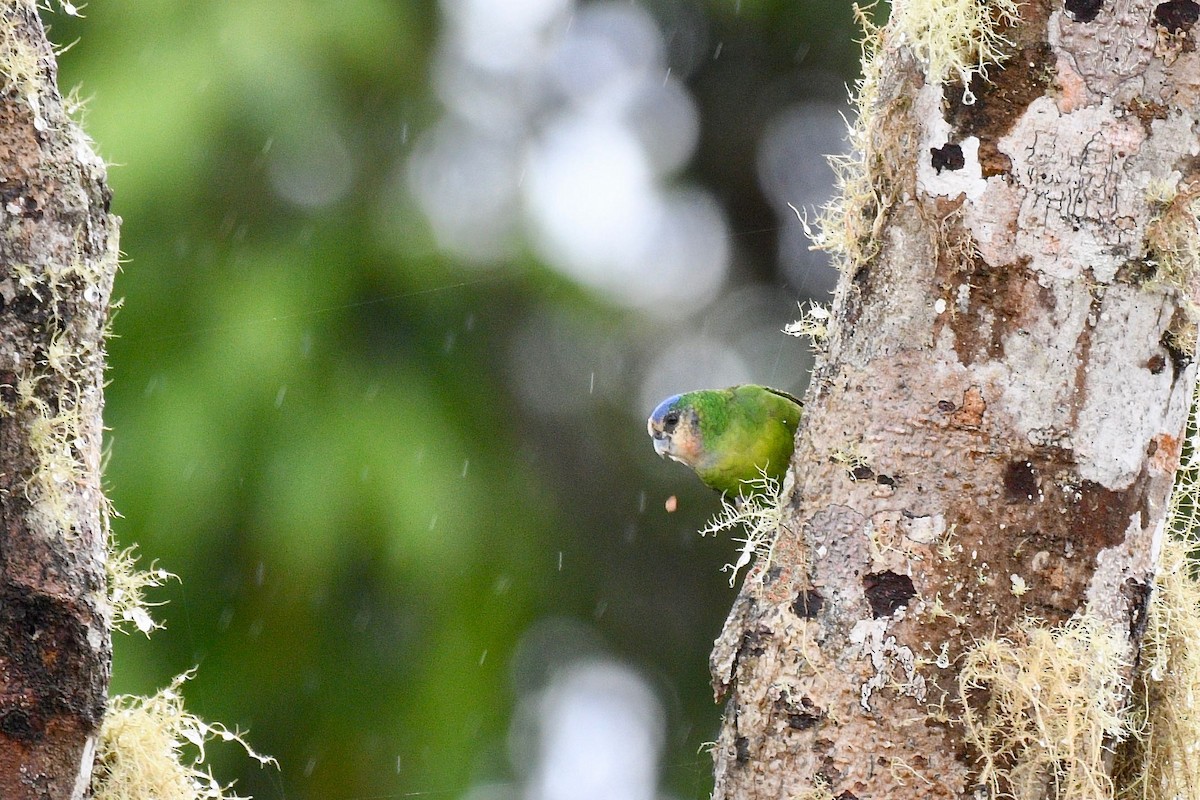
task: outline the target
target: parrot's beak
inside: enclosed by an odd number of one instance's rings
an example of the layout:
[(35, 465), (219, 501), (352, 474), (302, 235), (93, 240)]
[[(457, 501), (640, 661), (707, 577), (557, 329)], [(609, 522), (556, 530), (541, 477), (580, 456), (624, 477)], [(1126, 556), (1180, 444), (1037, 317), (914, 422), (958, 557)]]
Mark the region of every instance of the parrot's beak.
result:
[(653, 445), (656, 453), (661, 457), (665, 458), (669, 455), (670, 443), (669, 439), (660, 433), (654, 435)]

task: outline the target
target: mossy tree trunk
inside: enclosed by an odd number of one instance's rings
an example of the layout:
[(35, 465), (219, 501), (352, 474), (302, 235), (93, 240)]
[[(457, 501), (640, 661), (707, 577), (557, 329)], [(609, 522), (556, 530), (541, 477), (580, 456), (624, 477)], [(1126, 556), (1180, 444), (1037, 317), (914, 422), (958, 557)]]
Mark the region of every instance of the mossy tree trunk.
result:
[(105, 575), (107, 525), (100, 476), (105, 325), (117, 257), (117, 218), (109, 214), (105, 169), (85, 136), (68, 117), (58, 90), (55, 59), (32, 0), (5, 0), (0, 6), (0, 334), (0, 799), (83, 798), (88, 790), (96, 737), (105, 706), (111, 656)]
[[(842, 199), (825, 220), (823, 236), (845, 261), (826, 351), (813, 379), (794, 457), (794, 485), (771, 561), (750, 574), (713, 653), (714, 687), (728, 705), (715, 753), (716, 799), (843, 798), (1084, 797), (1108, 794), (1115, 730), (1128, 695), (1193, 386), (1200, 184), (1200, 60), (1195, 1), (1105, 3), (1037, 0), (1014, 7), (997, 0), (896, 0), (889, 23), (870, 35), (854, 139), (862, 160), (845, 164)], [(1061, 741), (1036, 740), (1059, 716), (1078, 727)], [(998, 707), (1024, 690), (1046, 702), (1037, 710)]]

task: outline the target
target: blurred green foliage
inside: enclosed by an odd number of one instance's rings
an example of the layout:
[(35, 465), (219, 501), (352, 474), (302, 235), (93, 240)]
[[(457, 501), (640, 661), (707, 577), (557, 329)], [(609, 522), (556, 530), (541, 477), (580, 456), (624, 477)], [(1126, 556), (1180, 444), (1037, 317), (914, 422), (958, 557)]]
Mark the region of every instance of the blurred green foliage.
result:
[[(511, 658), (523, 632), (547, 616), (578, 620), (605, 651), (643, 671), (663, 697), (669, 714), (663, 789), (683, 798), (708, 796), (710, 761), (698, 746), (714, 738), (719, 715), (708, 686), (707, 655), (733, 595), (719, 569), (734, 545), (694, 534), (719, 504), (690, 474), (656, 459), (646, 437), (636, 377), (656, 345), (696, 330), (697, 321), (667, 324), (607, 306), (528, 256), (482, 271), (440, 255), (398, 177), (414, 137), (440, 114), (429, 74), (441, 8), (429, 1), (92, 0), (82, 21), (47, 13), (52, 40), (76, 44), (60, 57), (61, 83), (90, 99), (81, 120), (108, 161), (126, 260), (118, 285), (107, 407), (111, 454), (106, 480), (117, 509), (116, 535), (182, 578), (158, 597), (167, 629), (150, 640), (118, 636), (113, 691), (150, 693), (193, 664), (200, 668), (186, 690), (194, 713), (246, 729), (255, 748), (279, 758), (280, 772), (262, 771), (234, 753), (216, 753), (218, 774), (259, 799), (460, 796), (477, 783), (515, 779), (506, 741), (517, 693)], [(701, 144), (688, 175), (712, 189), (731, 218), (737, 250), (730, 288), (764, 283), (791, 305), (774, 264), (776, 219), (756, 183), (753, 153), (764, 124), (781, 106), (814, 94), (841, 99), (858, 63), (846, 4), (766, 0), (645, 2), (667, 31), (681, 12), (699, 17), (724, 52), (688, 75), (701, 112)], [(593, 386), (560, 415), (529, 407), (514, 386), (510, 342), (538, 315), (568, 319), (581, 338), (618, 349), (625, 369), (592, 371)], [(319, 207), (299, 207), (272, 189), (271, 165), (298, 179), (323, 168), (309, 132), (331, 130), (344, 142), (353, 190)], [(662, 500), (678, 493), (682, 511), (668, 516)], [(797, 77), (815, 62), (830, 79)], [(796, 389), (802, 374), (775, 378)]]

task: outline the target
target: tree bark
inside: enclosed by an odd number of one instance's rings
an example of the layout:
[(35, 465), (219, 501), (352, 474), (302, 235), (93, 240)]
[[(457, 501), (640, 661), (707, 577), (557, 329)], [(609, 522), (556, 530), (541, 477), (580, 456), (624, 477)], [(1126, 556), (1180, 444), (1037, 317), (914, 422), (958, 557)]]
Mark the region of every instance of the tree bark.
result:
[(117, 257), (118, 218), (108, 213), (110, 196), (104, 164), (93, 152), (89, 140), (68, 117), (56, 85), (58, 69), (32, 0), (4, 0), (0, 9), (0, 321), (0, 798), (83, 798), (88, 790), (96, 737), (105, 706), (111, 656), (105, 574), (107, 515), (100, 477), (105, 324)]
[[(1020, 796), (1068, 797), (1052, 768), (1018, 793), (1012, 774), (991, 775), (963, 720), (985, 714), (995, 687), (962, 674), (993, 642), (1019, 649), (1038, 627), (1065, 641), (1068, 621), (1089, 620), (1084, 648), (1099, 662), (1102, 637), (1126, 686), (1137, 651), (1192, 391), (1200, 176), (1200, 65), (1192, 0), (1065, 3), (1034, 0), (1006, 20), (998, 3), (969, 5), (991, 9), (1007, 60), (972, 78), (967, 93), (954, 70), (940, 74), (946, 48), (926, 20), (930, 2), (898, 0), (866, 59), (855, 142), (861, 158), (847, 173), (832, 243), (845, 256), (827, 349), (813, 378), (793, 460), (794, 482), (772, 557), (747, 578), (713, 654), (714, 688), (729, 701), (715, 751), (716, 798), (962, 798), (988, 789)], [(1100, 731), (1101, 765), (1111, 764), (1110, 731)], [(1026, 756), (1017, 750), (1000, 754), (1000, 766), (1015, 766)]]

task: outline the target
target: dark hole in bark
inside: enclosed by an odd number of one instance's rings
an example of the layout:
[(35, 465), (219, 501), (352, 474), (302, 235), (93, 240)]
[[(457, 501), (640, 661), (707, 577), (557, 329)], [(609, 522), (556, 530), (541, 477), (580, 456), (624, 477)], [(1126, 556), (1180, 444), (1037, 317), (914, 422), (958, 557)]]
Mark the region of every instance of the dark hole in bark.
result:
[(1192, 358), (1192, 354), (1178, 347), (1174, 337), (1170, 335), (1171, 331), (1170, 326), (1168, 329), (1160, 339), (1160, 343), (1167, 352), (1172, 364), (1174, 378), (1178, 379), (1183, 371), (1191, 364)]
[(865, 286), (869, 279), (870, 269), (866, 266), (862, 266), (856, 270), (852, 278), (853, 282), (861, 288)]
[(958, 409), (955, 403), (949, 400), (940, 400), (937, 404), (938, 410), (943, 413), (951, 413)]
[(800, 591), (792, 605), (792, 609), (797, 616), (806, 619), (810, 619), (815, 618), (822, 608), (824, 603), (822, 595), (816, 589), (805, 589)]
[(897, 484), (897, 480), (893, 477), (885, 474), (881, 474), (876, 477), (876, 482), (881, 485), (894, 486)]
[(1145, 632), (1148, 620), (1149, 605), (1152, 593), (1150, 585), (1145, 582), (1132, 579), (1127, 579), (1121, 587), (1122, 593), (1128, 601), (1130, 612), (1130, 632), (1132, 641), (1140, 642)]
[(817, 706), (809, 697), (805, 696), (800, 698), (798, 703), (782, 697), (777, 700), (775, 704), (777, 710), (787, 718), (789, 727), (796, 730), (806, 730), (813, 727), (825, 717), (823, 710)]
[(1023, 502), (1030, 502), (1038, 497), (1039, 492), (1036, 472), (1031, 462), (1021, 460), (1010, 462), (1006, 467), (1003, 479), (1006, 496), (1011, 500)]
[(948, 143), (940, 148), (931, 148), (931, 165), (939, 174), (943, 169), (952, 170), (959, 170), (965, 166), (965, 160), (960, 144)]
[(1147, 368), (1151, 373), (1156, 375), (1161, 373), (1165, 367), (1166, 359), (1162, 354), (1156, 354), (1147, 361)]
[(1102, 0), (1066, 0), (1064, 8), (1073, 20), (1077, 22), (1090, 22), (1095, 19), (1103, 5)]
[(865, 596), (875, 618), (890, 616), (899, 608), (906, 605), (916, 593), (911, 578), (889, 571), (868, 574), (863, 578)]
[(735, 739), (736, 761), (740, 764), (744, 764), (748, 762), (750, 758), (749, 747), (749, 741), (745, 736), (740, 736)]
[(29, 714), (24, 709), (11, 709), (0, 715), (0, 731), (12, 738), (23, 741), (38, 739), (42, 732), (34, 723)]
[(850, 475), (853, 480), (857, 481), (868, 480), (874, 477), (874, 473), (867, 465), (859, 465), (850, 470)]
[(1167, 0), (1154, 8), (1153, 17), (1156, 24), (1174, 33), (1180, 33), (1189, 30), (1200, 18), (1200, 5), (1194, 0)]

